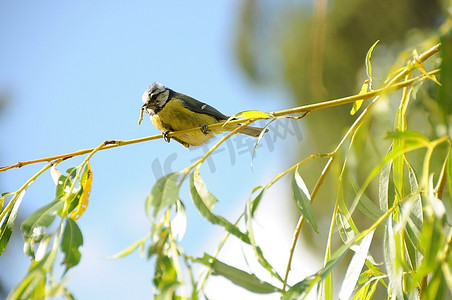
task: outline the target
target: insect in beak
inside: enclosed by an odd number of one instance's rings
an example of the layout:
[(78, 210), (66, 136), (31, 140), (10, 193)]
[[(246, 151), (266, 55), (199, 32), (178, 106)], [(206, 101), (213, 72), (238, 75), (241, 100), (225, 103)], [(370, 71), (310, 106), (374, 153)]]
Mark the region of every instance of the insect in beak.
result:
[(142, 120), (143, 120), (143, 112), (144, 112), (148, 113), (146, 109), (146, 104), (145, 104), (141, 107), (138, 123), (138, 125), (140, 125)]

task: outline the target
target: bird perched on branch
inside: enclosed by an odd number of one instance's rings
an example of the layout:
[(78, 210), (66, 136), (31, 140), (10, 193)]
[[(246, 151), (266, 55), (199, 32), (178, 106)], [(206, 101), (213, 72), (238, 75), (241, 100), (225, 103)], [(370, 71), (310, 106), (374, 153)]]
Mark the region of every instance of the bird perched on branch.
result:
[[(231, 131), (238, 127), (238, 124), (230, 125), (209, 129), (209, 125), (228, 120), (230, 118), (211, 106), (186, 95), (172, 90), (157, 82), (149, 85), (144, 92), (142, 98), (143, 104), (141, 111), (139, 124), (141, 120), (143, 111), (149, 114), (152, 122), (155, 127), (162, 132), (164, 140), (168, 142), (170, 141), (168, 134), (169, 132), (201, 127), (199, 131), (181, 134), (173, 137), (172, 138), (186, 147), (201, 145), (216, 135), (224, 131)], [(254, 137), (258, 137), (264, 128), (262, 128), (248, 126), (240, 130), (240, 133)]]

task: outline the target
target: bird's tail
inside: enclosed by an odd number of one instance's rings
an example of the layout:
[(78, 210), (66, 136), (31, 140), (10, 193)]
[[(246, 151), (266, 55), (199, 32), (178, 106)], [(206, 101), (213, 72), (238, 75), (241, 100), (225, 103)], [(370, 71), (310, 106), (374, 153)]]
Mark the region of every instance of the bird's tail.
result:
[[(239, 131), (239, 133), (254, 137), (258, 137), (261, 133), (263, 130), (263, 128), (257, 127), (247, 126)], [(265, 132), (268, 132), (268, 129), (266, 129)], [(230, 130), (232, 129), (227, 128)]]

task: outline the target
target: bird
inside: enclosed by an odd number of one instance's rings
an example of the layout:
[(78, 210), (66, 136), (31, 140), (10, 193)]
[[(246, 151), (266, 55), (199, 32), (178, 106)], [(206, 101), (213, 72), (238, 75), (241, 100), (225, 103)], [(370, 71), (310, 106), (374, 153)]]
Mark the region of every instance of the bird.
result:
[[(237, 124), (209, 129), (209, 125), (225, 121), (231, 118), (213, 107), (184, 94), (175, 91), (166, 87), (157, 81), (147, 86), (142, 96), (142, 102), (144, 103), (141, 108), (140, 118), (138, 122), (140, 124), (142, 119), (143, 111), (150, 115), (151, 122), (157, 129), (161, 131), (163, 137), (166, 142), (170, 142), (169, 132), (177, 131), (200, 127), (199, 131), (190, 132), (170, 137), (187, 148), (201, 145), (223, 131), (231, 131), (241, 125)], [(248, 126), (241, 129), (239, 133), (254, 137), (259, 137), (264, 128)]]

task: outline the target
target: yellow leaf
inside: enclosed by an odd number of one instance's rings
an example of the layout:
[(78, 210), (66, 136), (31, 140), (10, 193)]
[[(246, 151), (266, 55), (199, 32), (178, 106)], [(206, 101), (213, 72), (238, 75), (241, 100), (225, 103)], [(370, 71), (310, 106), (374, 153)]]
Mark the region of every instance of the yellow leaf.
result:
[(428, 74), (422, 61), (420, 58), (418, 53), (416, 49), (414, 49), (413, 52), (413, 56), (415, 63), (415, 65), (414, 66), (422, 72), (426, 77), (430, 79), (436, 83), (440, 86), (441, 86), (440, 82), (437, 80), (435, 75), (428, 75)]
[(229, 122), (232, 120), (249, 118), (250, 119), (265, 119), (274, 118), (273, 114), (265, 112), (255, 110), (251, 110), (249, 111), (245, 111), (237, 113), (231, 116), (223, 125), (224, 126)]
[(371, 91), (372, 89), (372, 72), (371, 59), (372, 53), (374, 49), (379, 42), (379, 40), (377, 40), (371, 47), (368, 51), (366, 57), (365, 66), (366, 64), (366, 72), (369, 80), (369, 84)]
[(260, 119), (264, 119), (273, 118), (273, 115), (269, 113), (255, 110), (249, 110), (251, 111), (246, 111), (240, 112), (232, 116), (234, 118), (247, 118)]
[[(352, 110), (350, 112), (351, 115), (354, 115), (360, 108), (363, 102), (363, 100), (357, 100), (359, 101), (355, 101), (353, 104)], [(366, 93), (367, 93), (369, 86), (370, 81), (368, 78), (363, 84), (359, 93), (359, 95)]]
[(81, 196), (78, 204), (71, 213), (69, 217), (75, 221), (79, 220), (79, 219), (83, 214), (87, 208), (89, 200), (90, 192), (91, 192), (92, 176), (92, 172), (89, 164), (88, 162), (83, 172), (80, 182), (80, 184), (83, 190), (83, 192)]

